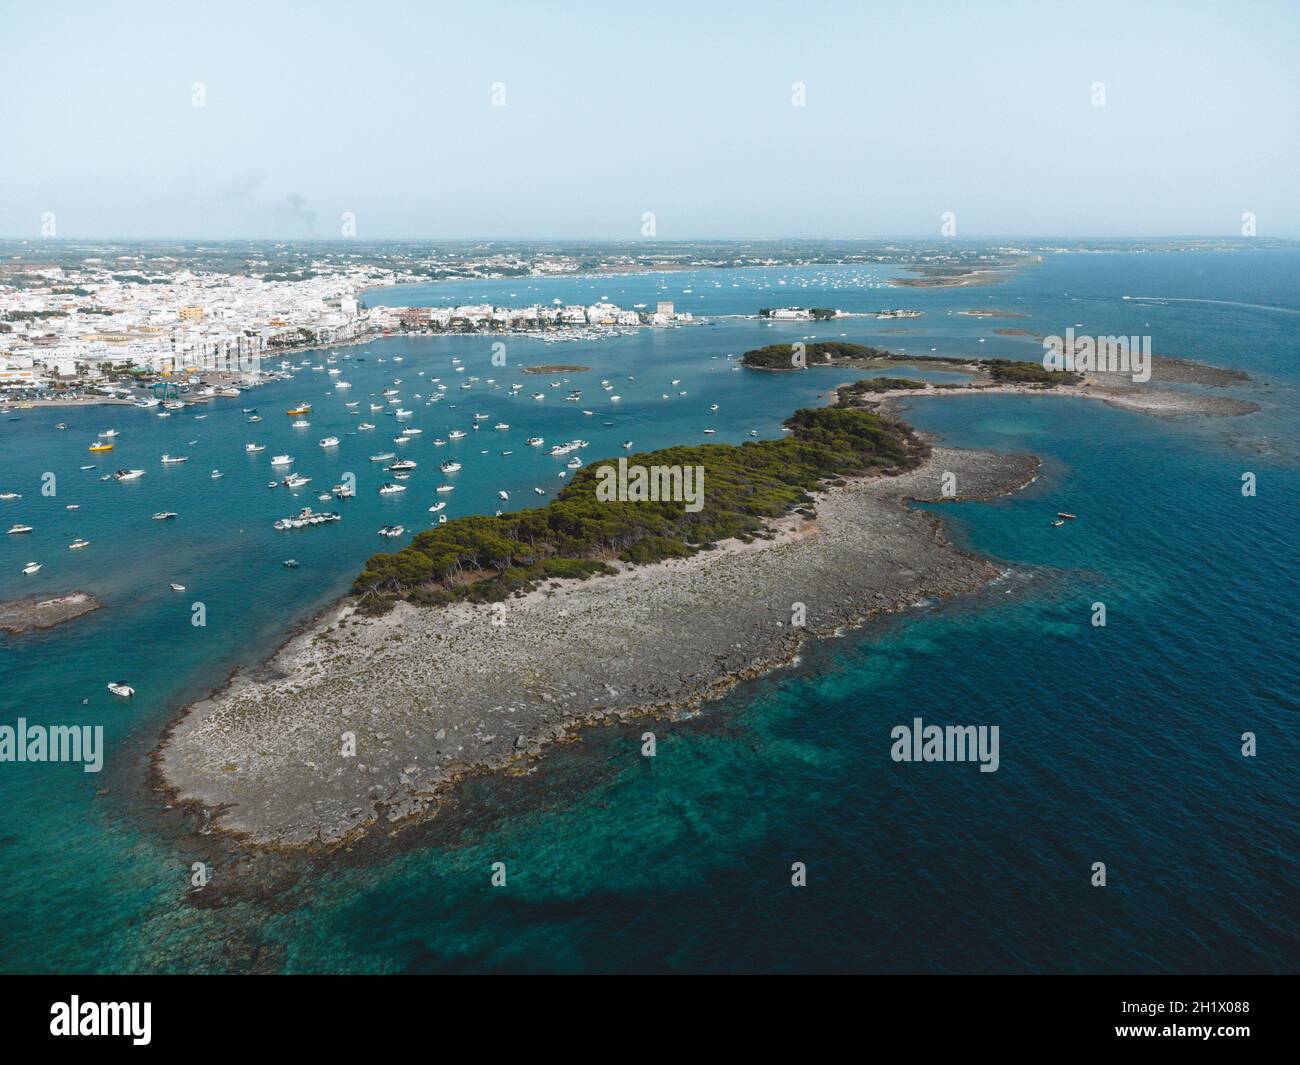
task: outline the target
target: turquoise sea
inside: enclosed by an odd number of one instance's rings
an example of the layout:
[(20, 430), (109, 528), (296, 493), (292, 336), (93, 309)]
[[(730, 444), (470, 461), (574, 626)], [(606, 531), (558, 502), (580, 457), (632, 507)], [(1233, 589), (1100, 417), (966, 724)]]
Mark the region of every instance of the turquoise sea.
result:
[[(105, 609), (48, 633), (0, 639), (0, 723), (103, 724), (108, 758), (99, 775), (72, 765), (0, 764), (0, 969), (11, 972), (935, 971), (970, 972), (1294, 971), (1300, 959), (1300, 640), (1297, 636), (1300, 398), (1300, 252), (1056, 255), (993, 287), (933, 291), (880, 287), (893, 268), (822, 267), (451, 283), (371, 293), (371, 303), (675, 302), (678, 308), (719, 317), (785, 304), (922, 308), (922, 319), (775, 325), (738, 317), (594, 342), (553, 343), (506, 337), (507, 366), (491, 365), (493, 337), (392, 338), (335, 350), (350, 391), (336, 394), (324, 369), (171, 416), (118, 407), (11, 412), (0, 420), (0, 491), (22, 492), (0, 514), (35, 531), (0, 539), (0, 598), (89, 590)], [(271, 654), (286, 634), (345, 590), (390, 523), (423, 528), (445, 454), (464, 463), (446, 513), (490, 512), (505, 489), (515, 506), (559, 487), (562, 463), (523, 445), (524, 436), (589, 439), (591, 458), (678, 443), (778, 435), (782, 418), (847, 378), (830, 370), (780, 376), (733, 370), (726, 357), (777, 340), (841, 337), (913, 352), (1040, 358), (1037, 341), (994, 334), (998, 327), (1053, 333), (1151, 334), (1155, 351), (1246, 370), (1253, 382), (1228, 391), (1262, 406), (1246, 418), (1172, 422), (1052, 396), (916, 400), (907, 419), (957, 445), (1035, 452), (1045, 460), (1039, 481), (1007, 501), (934, 507), (959, 543), (1003, 561), (1006, 575), (975, 597), (932, 605), (809, 648), (797, 665), (741, 687), (688, 722), (657, 725), (658, 756), (639, 755), (641, 725), (596, 729), (521, 776), (474, 779), (435, 822), (325, 858), (246, 854), (164, 803), (151, 786), (150, 754), (182, 705)], [(889, 730), (919, 716), (928, 723), (1000, 725), (1001, 768), (891, 762)], [(395, 378), (423, 436), (396, 446), (394, 418), (367, 408)], [(377, 495), (385, 476), (368, 455), (397, 450), (420, 463), (402, 498)], [(345, 515), (335, 526), (278, 534), (270, 524), (306, 504)], [(268, 489), (270, 456), (285, 451), (313, 482), (298, 494)], [(558, 390), (519, 368), (541, 362), (589, 365)], [(315, 498), (350, 471), (359, 497), (326, 505)], [(111, 455), (89, 455), (86, 444), (109, 427), (120, 431)], [(311, 428), (293, 430), (284, 409), (309, 401)], [(120, 466), (148, 471), (134, 484), (98, 480)], [(1026, 317), (979, 320), (955, 311), (993, 307)], [(211, 864), (211, 885), (190, 889), (192, 863)], [(129, 703), (104, 690), (111, 679), (137, 688)], [(807, 887), (791, 887), (791, 863), (807, 863)], [(432, 439), (457, 426), (469, 435), (441, 448)], [(1106, 863), (1108, 886), (1091, 887), (1092, 863)], [(1241, 733), (1257, 735), (1258, 756), (1241, 756)], [(1048, 525), (1057, 510), (1080, 515), (1064, 529)], [(1090, 625), (1093, 603), (1106, 603), (1107, 626)], [(1258, 494), (1242, 496), (1242, 473), (1256, 474)], [(506, 887), (489, 883), (496, 861), (508, 868)], [(325, 350), (290, 357), (326, 367)], [(186, 465), (163, 467), (162, 453), (189, 455)], [(486, 380), (525, 385), (518, 399)], [(448, 385), (444, 403), (424, 405), (431, 390)]]

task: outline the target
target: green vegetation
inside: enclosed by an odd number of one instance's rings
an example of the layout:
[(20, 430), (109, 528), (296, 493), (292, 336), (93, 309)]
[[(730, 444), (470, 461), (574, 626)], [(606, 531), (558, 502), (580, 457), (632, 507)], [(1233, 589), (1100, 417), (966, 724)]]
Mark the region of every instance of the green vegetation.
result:
[(764, 536), (763, 520), (813, 503), (808, 493), (828, 482), (856, 475), (899, 472), (917, 465), (929, 449), (903, 424), (871, 412), (841, 408), (799, 409), (786, 423), (793, 431), (782, 439), (731, 445), (681, 446), (629, 457), (629, 465), (704, 467), (704, 501), (698, 513), (687, 512), (682, 501), (602, 502), (596, 496), (599, 462), (586, 465), (554, 500), (544, 507), (496, 516), (470, 516), (421, 532), (401, 552), (374, 555), (353, 584), (365, 611), (382, 612), (400, 597), (419, 604), (438, 604), (464, 599), (485, 603), (530, 590), (540, 581), (608, 572), (607, 559), (644, 563), (690, 555), (720, 539)]
[(979, 365), (987, 367), (992, 379), (998, 383), (1022, 383), (1043, 385), (1047, 387), (1055, 387), (1062, 384), (1075, 384), (1081, 380), (1080, 376), (1071, 372), (1046, 370), (1040, 363), (999, 359), (980, 360)]
[[(846, 359), (864, 359), (873, 358), (896, 359), (895, 355), (889, 351), (852, 343), (834, 341), (812, 343), (803, 346), (807, 366), (830, 365), (835, 358)], [(742, 356), (742, 364), (751, 368), (785, 370), (795, 369), (793, 344), (772, 344), (763, 348), (749, 351)]]
[[(1053, 387), (1078, 383), (1082, 378), (1075, 373), (1047, 370), (1040, 363), (1002, 359), (958, 359), (941, 356), (900, 355), (881, 349), (845, 342), (817, 342), (805, 346), (805, 366), (824, 366), (843, 361), (876, 359), (901, 364), (930, 364), (948, 367), (977, 368), (984, 369), (995, 383), (1020, 383)], [(752, 368), (774, 370), (795, 370), (793, 344), (775, 344), (744, 353), (741, 364)], [(876, 386), (867, 381), (860, 381), (853, 386), (859, 395), (867, 391), (880, 391), (884, 386)], [(902, 378), (881, 379), (898, 382), (890, 387), (923, 387)]]
[(59, 310), (12, 310), (5, 314), (6, 319), (13, 321), (32, 321), (44, 319), (67, 317), (67, 312)]
[(908, 378), (886, 377), (879, 377), (860, 380), (852, 384), (841, 387), (838, 393), (842, 400), (846, 398), (856, 398), (868, 393), (877, 393), (902, 389), (922, 389), (926, 387), (926, 382)]

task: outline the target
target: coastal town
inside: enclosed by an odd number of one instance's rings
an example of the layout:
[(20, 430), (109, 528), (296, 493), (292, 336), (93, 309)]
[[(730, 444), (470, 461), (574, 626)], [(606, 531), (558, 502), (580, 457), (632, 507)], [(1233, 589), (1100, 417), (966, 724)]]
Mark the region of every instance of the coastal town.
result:
[(362, 268), (335, 270), (302, 279), (269, 280), (243, 275), (185, 270), (170, 274), (126, 271), (88, 259), (80, 269), (52, 266), (26, 270), (21, 288), (0, 280), (0, 390), (10, 398), (37, 399), (88, 391), (99, 397), (132, 398), (130, 387), (140, 375), (167, 375), (189, 371), (216, 371), (228, 382), (258, 384), (263, 359), (310, 347), (344, 344), (381, 336), (444, 333), (553, 333), (688, 324), (695, 320), (689, 312), (676, 311), (671, 300), (627, 309), (609, 302), (508, 307), (487, 303), (446, 307), (365, 305), (365, 292), (409, 280), (393, 272)]
[[(548, 339), (593, 339), (630, 329), (697, 324), (701, 319), (663, 299), (626, 307), (608, 301), (406, 306), (387, 306), (381, 296), (387, 288), (443, 282), (816, 265), (897, 265), (922, 276), (892, 283), (946, 284), (1009, 269), (1047, 253), (1075, 249), (887, 242), (809, 242), (795, 247), (770, 241), (736, 245), (661, 242), (557, 244), (543, 242), (415, 244), (324, 241), (302, 245), (265, 242), (135, 244), (0, 240), (0, 393), (10, 400), (124, 399), (141, 378), (192, 370), (220, 372), (225, 385), (256, 381), (263, 359), (313, 347), (356, 343), (380, 336), (449, 333), (533, 334)], [(918, 309), (892, 308), (850, 314), (835, 307), (754, 307), (756, 316), (776, 322), (828, 321), (858, 315), (882, 319), (919, 317)]]

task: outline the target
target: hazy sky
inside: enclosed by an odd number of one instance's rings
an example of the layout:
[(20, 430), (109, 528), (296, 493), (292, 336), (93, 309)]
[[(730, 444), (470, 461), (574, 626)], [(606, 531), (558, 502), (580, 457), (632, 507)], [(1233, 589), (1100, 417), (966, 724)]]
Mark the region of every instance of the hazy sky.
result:
[[(38, 237), (43, 212), (53, 212), (60, 237), (338, 237), (342, 212), (354, 212), (359, 237), (639, 237), (644, 212), (654, 212), (658, 238), (938, 236), (943, 212), (955, 212), (958, 235), (1239, 235), (1243, 211), (1257, 214), (1259, 236), (1300, 236), (1300, 3), (914, 2), (578, 3), (210, 2), (0, 2), (0, 237)], [(791, 105), (795, 82), (806, 84), (806, 107)], [(503, 83), (505, 107), (492, 107), (493, 83)], [(207, 106), (193, 106), (196, 82), (203, 83)], [(1093, 106), (1096, 82), (1104, 83), (1105, 107)]]

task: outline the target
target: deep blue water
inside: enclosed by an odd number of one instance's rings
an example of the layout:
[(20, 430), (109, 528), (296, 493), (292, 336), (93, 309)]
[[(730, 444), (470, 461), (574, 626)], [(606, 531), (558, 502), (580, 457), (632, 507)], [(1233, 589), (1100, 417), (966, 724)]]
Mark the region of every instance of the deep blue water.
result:
[[(1280, 253), (1057, 256), (996, 287), (932, 292), (867, 288), (888, 270), (779, 270), (551, 280), (438, 285), (447, 302), (671, 298), (702, 313), (743, 314), (773, 303), (922, 307), (921, 320), (774, 326), (739, 319), (588, 344), (508, 339), (509, 366), (489, 365), (491, 338), (392, 339), (337, 351), (351, 392), (335, 396), (322, 370), (167, 419), (122, 408), (25, 412), (0, 423), (0, 489), (24, 492), (0, 512), (36, 532), (0, 541), (0, 597), (88, 589), (107, 607), (57, 631), (0, 642), (1, 722), (104, 723), (109, 761), (97, 777), (67, 765), (0, 765), (0, 969), (15, 970), (479, 971), (484, 970), (1293, 971), (1300, 956), (1296, 535), (1300, 255)], [(1244, 369), (1257, 379), (1238, 393), (1264, 407), (1248, 418), (1170, 423), (1071, 399), (998, 397), (916, 401), (906, 417), (955, 444), (1034, 452), (1045, 459), (1039, 482), (1004, 502), (937, 507), (958, 542), (1004, 561), (1007, 575), (980, 595), (914, 612), (811, 647), (797, 666), (738, 688), (692, 721), (658, 726), (658, 757), (639, 756), (640, 726), (597, 729), (523, 778), (475, 780), (445, 817), (395, 842), (324, 862), (251, 862), (250, 880), (283, 875), (273, 890), (197, 907), (187, 888), (191, 862), (215, 861), (219, 882), (240, 877), (234, 857), (161, 805), (148, 786), (148, 754), (180, 705), (272, 651), (287, 631), (344, 590), (391, 521), (423, 526), (444, 452), (464, 462), (447, 513), (490, 512), (500, 488), (524, 506), (560, 485), (558, 461), (521, 445), (525, 435), (591, 439), (590, 457), (681, 442), (776, 435), (782, 418), (841, 379), (732, 372), (725, 357), (777, 339), (839, 335), (911, 351), (1037, 357), (1037, 342), (993, 333), (1000, 326), (1051, 334), (1080, 322), (1086, 331), (1152, 334), (1155, 350)], [(889, 730), (918, 716), (931, 723), (1000, 725), (1001, 769), (989, 775), (968, 765), (892, 763)], [(280, 535), (269, 526), (350, 470), (360, 485), (337, 526)], [(397, 447), (393, 419), (366, 406), (395, 376), (424, 436)], [(377, 451), (404, 451), (420, 463), (404, 498), (378, 497)], [(297, 496), (267, 488), (269, 456), (287, 450), (314, 482)], [(438, 449), (431, 440), (478, 412), (512, 424)], [(559, 390), (516, 370), (538, 361), (592, 366)], [(86, 443), (108, 426), (122, 432), (108, 459), (87, 455)], [(315, 404), (309, 430), (292, 430), (282, 411), (301, 399)], [(99, 483), (99, 473), (122, 466), (148, 470), (136, 484)], [(978, 320), (950, 312), (978, 306), (1012, 310), (1027, 318)], [(410, 398), (438, 375), (449, 397), (432, 408)], [(112, 700), (103, 683), (121, 677), (138, 689), (130, 704)], [(372, 302), (428, 302), (419, 291), (372, 293)], [(525, 384), (518, 400), (487, 387), (486, 378)], [(808, 887), (789, 886), (793, 861), (807, 863)], [(1107, 863), (1108, 887), (1089, 886), (1094, 861)], [(57, 473), (58, 496), (39, 495), (42, 472)], [(488, 885), (494, 861), (508, 867), (506, 888)], [(162, 451), (191, 455), (184, 467), (162, 468)], [(1258, 735), (1258, 757), (1241, 757), (1244, 731)], [(1060, 530), (1046, 520), (1059, 509), (1081, 517)], [(1242, 472), (1257, 474), (1258, 496), (1241, 496)], [(336, 456), (315, 445), (329, 433), (343, 438)], [(1138, 305), (1121, 295), (1200, 301)], [(1088, 623), (1097, 601), (1107, 605), (1106, 628)], [(205, 604), (207, 626), (190, 625), (192, 603)], [(256, 405), (265, 421), (248, 425), (240, 407)], [(159, 508), (180, 512), (175, 523), (150, 522)], [(255, 459), (243, 454), (246, 439), (268, 443)], [(376, 432), (347, 436), (361, 419), (378, 423)], [(560, 401), (570, 386), (585, 390), (581, 405)], [(46, 564), (34, 578), (18, 572), (28, 559)]]

